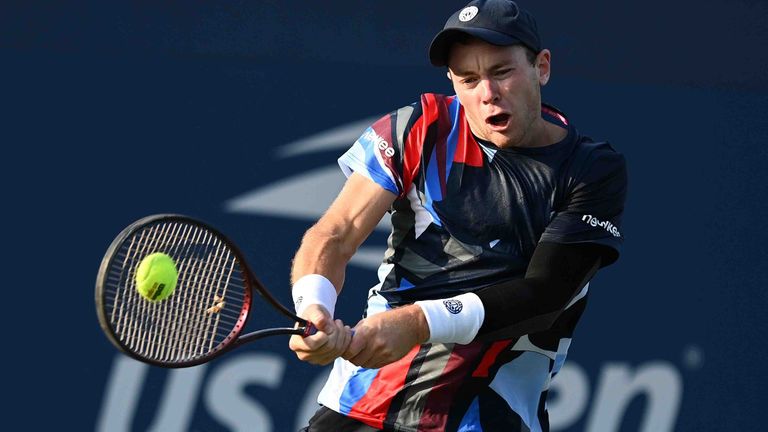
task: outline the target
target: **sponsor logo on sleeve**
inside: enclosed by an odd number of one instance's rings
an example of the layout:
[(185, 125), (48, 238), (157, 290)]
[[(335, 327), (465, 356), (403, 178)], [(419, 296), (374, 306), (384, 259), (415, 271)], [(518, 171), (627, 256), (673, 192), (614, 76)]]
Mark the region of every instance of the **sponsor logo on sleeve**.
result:
[(390, 144), (390, 143), (380, 136), (371, 128), (369, 128), (362, 137), (365, 140), (371, 141), (378, 150), (382, 151), (385, 156), (390, 158), (394, 156), (395, 152), (394, 148)]
[(583, 215), (582, 220), (589, 225), (593, 227), (599, 227), (603, 228), (615, 237), (621, 237), (619, 230), (609, 221), (601, 221), (595, 217), (591, 215)]

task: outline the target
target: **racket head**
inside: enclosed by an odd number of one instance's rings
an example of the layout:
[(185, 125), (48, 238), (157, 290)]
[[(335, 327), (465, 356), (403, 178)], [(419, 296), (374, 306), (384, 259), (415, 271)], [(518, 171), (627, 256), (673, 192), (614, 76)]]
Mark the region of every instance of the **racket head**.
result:
[[(211, 360), (235, 346), (250, 317), (254, 290), (281, 312), (303, 325), (307, 324), (275, 300), (254, 275), (239, 249), (222, 233), (204, 222), (183, 215), (159, 214), (143, 218), (126, 227), (114, 240), (104, 256), (97, 275), (95, 301), (99, 322), (108, 339), (123, 352), (136, 359), (156, 366), (176, 368), (194, 366)], [(155, 252), (161, 252), (170, 256), (177, 265), (178, 279), (173, 295), (164, 300), (156, 302), (147, 300), (138, 293), (135, 286), (136, 270), (143, 257)]]

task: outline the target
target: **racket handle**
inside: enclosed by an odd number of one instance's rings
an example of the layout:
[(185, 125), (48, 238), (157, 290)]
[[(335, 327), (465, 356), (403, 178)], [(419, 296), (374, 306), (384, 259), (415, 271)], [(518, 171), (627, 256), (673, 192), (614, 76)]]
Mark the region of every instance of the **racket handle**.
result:
[(307, 337), (313, 335), (317, 333), (317, 328), (312, 322), (308, 321), (307, 322), (304, 329), (303, 337)]
[[(316, 334), (318, 330), (317, 329), (314, 324), (309, 321), (308, 320), (304, 328), (304, 332), (301, 337), (307, 337)], [(355, 333), (355, 329), (353, 327), (351, 330), (351, 334), (354, 338)]]

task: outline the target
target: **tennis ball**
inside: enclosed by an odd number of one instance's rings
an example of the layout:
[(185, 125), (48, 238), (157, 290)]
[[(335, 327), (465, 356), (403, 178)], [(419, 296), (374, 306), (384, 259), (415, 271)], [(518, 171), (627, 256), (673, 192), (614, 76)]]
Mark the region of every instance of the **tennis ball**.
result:
[(163, 253), (157, 252), (149, 255), (142, 259), (136, 271), (135, 279), (136, 281), (136, 288), (140, 295), (151, 301), (160, 301), (169, 297), (174, 291), (177, 283), (178, 273), (174, 262), (171, 257)]

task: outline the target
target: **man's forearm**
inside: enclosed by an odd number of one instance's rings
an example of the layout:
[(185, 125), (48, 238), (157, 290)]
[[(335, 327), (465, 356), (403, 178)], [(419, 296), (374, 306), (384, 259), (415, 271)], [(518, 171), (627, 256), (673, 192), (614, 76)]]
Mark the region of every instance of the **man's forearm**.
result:
[(476, 292), (483, 303), (485, 310), (485, 318), (478, 335), (490, 339), (510, 338), (549, 329), (574, 296), (578, 294), (595, 274), (600, 267), (601, 257), (605, 251), (604, 246), (593, 244), (567, 244), (543, 243), (538, 246), (530, 263), (525, 278), (508, 281), (484, 288)]
[(594, 244), (567, 244), (541, 243), (535, 251), (524, 278), (502, 282), (451, 298), (415, 302), (421, 308), (429, 327), (429, 342), (468, 343), (476, 338), (491, 340), (511, 338), (547, 330), (552, 326), (571, 300), (579, 293), (599, 269), (602, 257), (606, 252), (606, 247)]
[(317, 225), (307, 231), (293, 261), (291, 273), (291, 282), (296, 283), (301, 277), (311, 274), (319, 274), (324, 276), (333, 284), (338, 294), (341, 290), (344, 282), (346, 265), (354, 253), (353, 249), (345, 244), (343, 234)]

